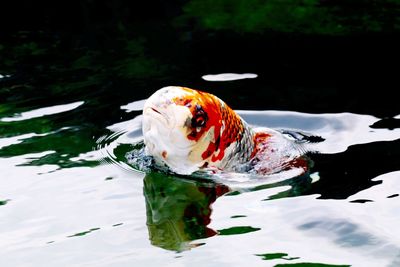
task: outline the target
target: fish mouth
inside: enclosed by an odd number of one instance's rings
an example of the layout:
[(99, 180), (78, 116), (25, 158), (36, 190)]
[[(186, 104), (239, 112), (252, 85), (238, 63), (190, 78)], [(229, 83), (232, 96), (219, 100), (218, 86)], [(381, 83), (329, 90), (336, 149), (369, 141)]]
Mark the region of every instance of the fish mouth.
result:
[(146, 115), (147, 115), (153, 119), (158, 120), (164, 122), (164, 123), (168, 128), (172, 128), (170, 117), (165, 113), (153, 106), (146, 108), (143, 113)]
[[(143, 134), (145, 135), (154, 128), (158, 128), (157, 133), (158, 137), (152, 141), (149, 142), (162, 143), (167, 146), (174, 145), (175, 149), (184, 150), (191, 150), (195, 145), (195, 143), (192, 143), (187, 140), (185, 135), (183, 132), (183, 127), (177, 127), (177, 121), (175, 117), (177, 115), (169, 110), (165, 110), (154, 105), (150, 105), (143, 110), (143, 114), (148, 126), (143, 127)], [(182, 134), (181, 138), (174, 142), (170, 138), (177, 135), (179, 131), (179, 135)]]
[(153, 111), (162, 115), (163, 114), (156, 109), (152, 107), (150, 109)]

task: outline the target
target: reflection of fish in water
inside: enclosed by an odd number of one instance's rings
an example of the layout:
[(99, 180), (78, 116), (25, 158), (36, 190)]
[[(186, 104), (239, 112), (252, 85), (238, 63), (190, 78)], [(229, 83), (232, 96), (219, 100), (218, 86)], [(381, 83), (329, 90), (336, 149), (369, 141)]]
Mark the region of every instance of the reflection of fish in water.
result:
[(247, 123), (219, 98), (211, 94), (183, 87), (175, 87), (169, 86), (156, 91), (146, 102), (143, 111), (143, 131), (146, 153), (154, 157), (156, 164), (160, 166), (166, 166), (175, 173), (182, 174), (190, 174), (199, 170), (211, 170), (216, 171), (220, 170), (242, 172), (250, 172), (263, 175), (290, 169), (298, 169), (300, 174), (306, 171), (308, 167), (308, 161), (303, 156), (306, 150), (303, 145), (306, 138), (298, 139), (298, 135), (265, 128), (259, 129), (252, 129)]
[(150, 240), (153, 245), (169, 250), (182, 251), (198, 245), (190, 243), (190, 241), (213, 236), (218, 233), (206, 226), (210, 223), (211, 209), (210, 205), (220, 196), (229, 191), (227, 187), (222, 185), (210, 182), (204, 183), (197, 181), (183, 179), (172, 176), (167, 176), (161, 173), (152, 172), (147, 174), (144, 180), (144, 193), (146, 201), (147, 219), (147, 224)]

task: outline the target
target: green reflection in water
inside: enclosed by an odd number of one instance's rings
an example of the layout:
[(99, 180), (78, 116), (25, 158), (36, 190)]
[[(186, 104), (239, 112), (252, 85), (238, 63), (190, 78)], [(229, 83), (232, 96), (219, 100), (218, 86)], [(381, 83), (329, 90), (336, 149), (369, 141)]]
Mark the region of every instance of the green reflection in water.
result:
[(248, 233), (257, 231), (261, 229), (262, 228), (256, 228), (249, 226), (235, 226), (237, 227), (233, 227), (225, 229), (218, 230), (218, 233), (221, 235), (235, 235)]
[(77, 237), (86, 235), (94, 231), (96, 231), (100, 229), (101, 228), (93, 228), (87, 231), (80, 232), (73, 235), (67, 236), (68, 237)]
[(144, 179), (144, 195), (146, 200), (147, 220), (147, 225), (149, 233), (149, 239), (153, 245), (169, 250), (180, 251), (186, 250), (202, 244), (189, 243), (193, 240), (214, 236), (218, 232), (206, 226), (211, 222), (210, 216), (212, 211), (211, 205), (218, 197), (226, 193), (229, 189), (225, 186), (208, 181), (190, 180), (170, 175), (166, 175), (162, 173), (153, 172), (146, 175)]
[(46, 49), (42, 47), (38, 47), (40, 46), (35, 42), (31, 41), (30, 42), (24, 43), (14, 46), (14, 52), (18, 55), (30, 55), (35, 56), (42, 55), (46, 53)]
[[(309, 172), (306, 172), (305, 174), (281, 181), (274, 183), (268, 183), (254, 187), (249, 189), (251, 191), (265, 190), (266, 189), (287, 186), (291, 187), (287, 190), (282, 191), (273, 195), (268, 196), (268, 198), (262, 200), (266, 201), (269, 200), (273, 200), (283, 198), (294, 197), (302, 195), (310, 189), (312, 185), (312, 179)], [(243, 192), (237, 191), (231, 191), (226, 195), (233, 196), (238, 195)], [(243, 217), (243, 215), (238, 215), (236, 216), (232, 216), (231, 218)]]
[(229, 218), (239, 218), (248, 217), (245, 215), (234, 215)]
[(312, 179), (309, 172), (308, 172), (304, 174), (293, 178), (276, 183), (268, 185), (256, 187), (254, 190), (258, 190), (282, 186), (290, 186), (290, 189), (283, 191), (271, 196), (263, 200), (271, 200), (283, 198), (294, 197), (302, 195), (310, 189), (312, 185)]
[(288, 254), (286, 253), (266, 253), (264, 254), (256, 254), (256, 256), (260, 256), (263, 260), (273, 260), (277, 259), (292, 260), (299, 259), (299, 257), (288, 257)]
[(0, 206), (5, 205), (10, 201), (8, 200), (0, 200)]
[(0, 122), (0, 135), (2, 138), (15, 136), (28, 133), (32, 133), (43, 134), (56, 130), (52, 121), (47, 118), (35, 118), (28, 121), (24, 121), (6, 122)]
[(124, 48), (126, 56), (116, 61), (113, 67), (113, 71), (119, 75), (127, 79), (134, 78), (151, 77), (160, 76), (164, 74), (168, 68), (155, 59), (145, 55), (145, 47), (146, 43), (145, 39), (142, 38), (137, 40), (129, 40), (125, 43)]
[[(27, 79), (31, 82), (35, 83), (45, 76), (54, 82), (39, 89), (42, 90), (61, 93), (67, 91), (70, 93), (80, 89), (84, 89), (93, 85), (99, 85), (95, 90), (104, 89), (104, 85), (111, 81), (116, 77), (124, 79), (145, 79), (159, 77), (163, 75), (172, 67), (170, 61), (166, 65), (159, 59), (148, 53), (148, 44), (147, 37), (142, 33), (139, 38), (136, 32), (134, 36), (125, 28), (121, 28), (109, 34), (114, 37), (112, 47), (98, 45), (88, 48), (84, 40), (80, 40), (68, 47), (57, 39), (47, 39), (50, 37), (39, 33), (31, 34), (30, 38), (20, 34), (15, 34), (16, 44), (9, 45), (7, 44), (2, 45), (0, 69), (12, 74), (17, 73), (19, 64), (29, 65), (30, 71), (41, 76)], [(16, 88), (14, 84), (9, 87), (1, 88), (0, 92)], [(18, 82), (20, 86), (24, 84), (24, 79)], [(51, 58), (51, 64), (43, 64), (43, 62), (48, 62)], [(61, 49), (65, 53), (58, 53)]]
[[(160, 79), (174, 66), (170, 63), (164, 64), (162, 59), (150, 54), (146, 34), (132, 34), (129, 27), (118, 27), (109, 37), (113, 39), (112, 46), (86, 43), (84, 38), (71, 42), (61, 42), (57, 35), (49, 35), (43, 32), (16, 32), (12, 43), (1, 44), (0, 65), (0, 74), (4, 74), (8, 77), (0, 80), (0, 118), (12, 117), (20, 113), (54, 105), (85, 101), (83, 106), (60, 114), (53, 114), (31, 119), (11, 122), (0, 121), (0, 138), (1, 142), (0, 157), (12, 157), (35, 153), (49, 152), (37, 159), (30, 160), (24, 164), (37, 166), (47, 164), (57, 165), (61, 168), (85, 166), (90, 167), (97, 166), (99, 162), (88, 158), (82, 159), (80, 156), (92, 151), (97, 146), (96, 141), (98, 137), (108, 134), (106, 127), (120, 121), (132, 118), (134, 112), (127, 114), (118, 107), (130, 100), (145, 97), (145, 91), (136, 89), (145, 80), (147, 87), (152, 88), (148, 81)], [(2, 138), (13, 138), (11, 141)]]
[(294, 267), (349, 267), (352, 265), (334, 265), (330, 264), (314, 263), (290, 263), (286, 264), (278, 264), (273, 267), (287, 267), (285, 266)]
[[(66, 168), (84, 166), (91, 167), (96, 166), (100, 163), (96, 160), (76, 159), (72, 159), (83, 153), (91, 151), (95, 145), (95, 141), (92, 137), (93, 134), (91, 130), (82, 128), (72, 128), (48, 133), (48, 134), (30, 137), (31, 138), (22, 139), (16, 143), (3, 147), (0, 151), (0, 157), (10, 157), (24, 155), (28, 153), (32, 153), (51, 152), (39, 158), (33, 159), (21, 165), (38, 166), (48, 164), (57, 165), (62, 168)], [(28, 128), (29, 123), (25, 123), (25, 127)]]
[(184, 16), (177, 21), (183, 24), (194, 19), (201, 28), (215, 30), (231, 30), (239, 32), (250, 32), (255, 33), (270, 30), (278, 32), (291, 32), (313, 34), (325, 34), (329, 35), (346, 34), (357, 32), (370, 32), (393, 31), (399, 28), (400, 24), (396, 10), (400, 9), (400, 1), (390, 0), (383, 0), (379, 2), (365, 0), (357, 1), (356, 7), (350, 4), (334, 4), (329, 1), (315, 0), (273, 0), (269, 1), (251, 0), (224, 0), (220, 1), (204, 0), (191, 0), (184, 7)]

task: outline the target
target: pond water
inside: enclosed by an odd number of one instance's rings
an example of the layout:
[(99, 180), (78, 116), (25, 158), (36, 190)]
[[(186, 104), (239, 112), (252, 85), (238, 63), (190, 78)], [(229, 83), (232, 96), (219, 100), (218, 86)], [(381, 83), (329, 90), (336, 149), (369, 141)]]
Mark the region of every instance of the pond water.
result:
[[(398, 168), (400, 130), (373, 127), (383, 121), (373, 116), (349, 113), (314, 114), (285, 111), (237, 111), (250, 125), (306, 131), (322, 137), (326, 140), (314, 145), (317, 152), (309, 155), (314, 165), (308, 174), (288, 179), (271, 178), (260, 181), (240, 177), (211, 180), (200, 180), (188, 177), (178, 177), (157, 172), (144, 173), (137, 170), (127, 161), (126, 155), (142, 137), (140, 109), (144, 101), (139, 100), (113, 107), (133, 117), (113, 123), (101, 129), (93, 129), (84, 125), (67, 123), (67, 118), (78, 117), (94, 111), (83, 101), (12, 111), (0, 119), (3, 135), (0, 140), (1, 204), (1, 266), (133, 266), (224, 266), (252, 264), (256, 266), (273, 265), (283, 266), (299, 263), (323, 263), (329, 266), (397, 266), (400, 262), (399, 216), (400, 172)], [(39, 123), (49, 125), (48, 129), (34, 130)]]
[[(186, 0), (144, 3), (144, 8), (124, 1), (63, 1), (31, 4), (27, 1), (13, 1), (0, 18), (3, 28), (0, 37), (0, 266), (220, 266), (400, 266), (400, 113), (397, 96), (398, 86), (398, 58), (399, 1), (361, 1), (349, 4), (330, 1), (256, 1), (208, 1)], [(264, 178), (242, 175), (226, 174), (207, 178), (176, 176), (155, 171), (143, 172), (132, 159), (132, 152), (140, 149), (143, 102), (156, 90), (167, 85), (180, 85), (211, 92), (225, 101), (252, 126), (301, 131), (322, 137), (323, 141), (311, 144), (313, 152), (307, 153), (312, 163), (309, 172), (298, 176), (294, 174), (274, 175)]]

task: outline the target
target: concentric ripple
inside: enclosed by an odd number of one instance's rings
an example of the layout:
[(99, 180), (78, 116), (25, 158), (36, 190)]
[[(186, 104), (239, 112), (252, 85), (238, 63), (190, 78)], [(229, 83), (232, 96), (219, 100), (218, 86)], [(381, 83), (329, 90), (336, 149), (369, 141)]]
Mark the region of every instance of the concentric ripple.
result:
[[(369, 127), (380, 120), (372, 116), (347, 113), (331, 114), (311, 114), (282, 111), (237, 111), (250, 125), (257, 127), (269, 127), (277, 129), (287, 129), (295, 131), (306, 132), (320, 137), (325, 141), (309, 145), (312, 151), (325, 154), (333, 154), (345, 151), (351, 146), (355, 145), (380, 141), (390, 141), (400, 138), (400, 129), (389, 130), (385, 129), (373, 129)], [(96, 149), (100, 151), (105, 162), (116, 165), (126, 170), (145, 173), (152, 170), (152, 159), (145, 155), (141, 126), (142, 116), (140, 115), (133, 119), (107, 127), (111, 133), (98, 138)], [(266, 176), (261, 176), (249, 173), (236, 173), (230, 172), (212, 173), (198, 172), (186, 178), (199, 179), (210, 179), (216, 182), (224, 184), (235, 190), (244, 191), (267, 187), (296, 178), (301, 174), (296, 168)], [(319, 180), (318, 171), (312, 170), (304, 175), (309, 182), (315, 182)], [(313, 153), (308, 157), (313, 158)]]

